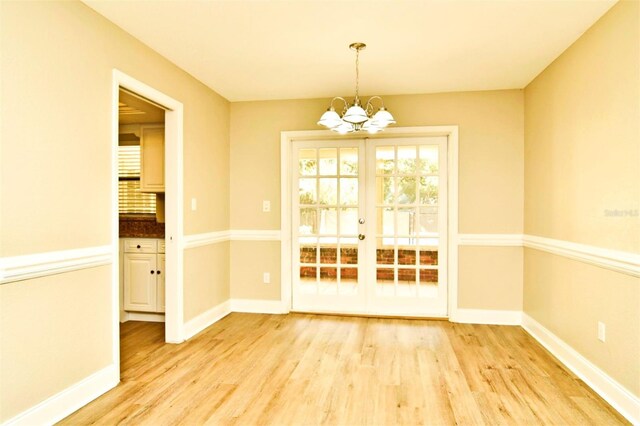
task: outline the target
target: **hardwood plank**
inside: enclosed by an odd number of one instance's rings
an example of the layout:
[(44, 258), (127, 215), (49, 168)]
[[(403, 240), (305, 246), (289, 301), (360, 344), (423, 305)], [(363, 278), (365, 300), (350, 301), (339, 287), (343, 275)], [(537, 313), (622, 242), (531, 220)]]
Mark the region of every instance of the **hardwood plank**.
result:
[(519, 327), (456, 324), (440, 321), (312, 315), (308, 314), (264, 315), (233, 313), (182, 345), (165, 345), (163, 325), (158, 323), (127, 322), (121, 325), (122, 382), (117, 387), (60, 422), (67, 425), (114, 424), (149, 425), (365, 425), (424, 424), (433, 425), (472, 424), (509, 425), (534, 424), (627, 424), (623, 418), (576, 377), (565, 369), (545, 350)]

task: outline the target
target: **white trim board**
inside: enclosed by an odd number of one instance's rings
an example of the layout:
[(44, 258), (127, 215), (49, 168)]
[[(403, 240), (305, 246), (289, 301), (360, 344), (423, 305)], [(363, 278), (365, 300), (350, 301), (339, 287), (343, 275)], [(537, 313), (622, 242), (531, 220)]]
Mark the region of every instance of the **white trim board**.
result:
[(188, 249), (205, 246), (225, 241), (229, 241), (230, 237), (230, 231), (224, 230), (198, 234), (186, 235), (184, 239), (184, 248)]
[(184, 328), (184, 333), (185, 339), (189, 339), (226, 316), (231, 312), (230, 305), (231, 305), (229, 300), (217, 305), (186, 322)]
[(119, 384), (119, 367), (113, 364), (96, 372), (23, 412), (5, 422), (3, 426), (16, 426), (45, 425), (54, 424), (90, 402)]
[(362, 139), (379, 139), (405, 137), (424, 137), (447, 136), (448, 192), (448, 239), (450, 243), (448, 249), (448, 316), (455, 315), (457, 296), (458, 262), (458, 249), (455, 243), (458, 231), (458, 125), (447, 126), (432, 126), (398, 127), (388, 128), (383, 132), (374, 135), (358, 134), (340, 135), (329, 130), (289, 131), (282, 131), (280, 144), (281, 222), (281, 300), (283, 308), (287, 311), (291, 310), (292, 294), (292, 274), (291, 209), (291, 150), (292, 142), (306, 140), (317, 140)]
[(524, 247), (530, 248), (558, 255), (636, 277), (640, 277), (640, 254), (609, 249), (583, 244), (530, 235), (524, 235), (523, 243)]
[(157, 322), (165, 323), (165, 314), (161, 313), (143, 312), (127, 312), (126, 310), (121, 321), (121, 322), (134, 321)]
[(525, 313), (522, 313), (522, 327), (565, 366), (583, 381), (622, 415), (633, 424), (640, 425), (640, 399), (592, 363), (561, 339)]
[(55, 251), (19, 256), (0, 258), (0, 284), (4, 284), (19, 281), (40, 277), (111, 264), (112, 260), (111, 245), (100, 246), (78, 249)]
[(119, 118), (118, 114), (119, 92), (121, 87), (141, 96), (165, 109), (165, 194), (166, 198), (165, 225), (166, 237), (165, 296), (165, 341), (171, 343), (179, 343), (183, 341), (184, 311), (184, 291), (183, 286), (184, 250), (183, 245), (184, 229), (183, 194), (184, 190), (183, 155), (183, 104), (175, 99), (136, 79), (117, 69), (112, 70), (112, 99), (111, 112), (112, 128), (111, 151), (111, 232), (113, 260), (112, 277), (113, 329), (113, 353), (114, 363), (119, 366), (119, 260), (118, 251), (119, 247), (118, 204), (118, 160)]
[(230, 239), (233, 241), (281, 241), (281, 234), (280, 230), (230, 230)]
[(184, 241), (184, 248), (189, 249), (218, 243), (228, 241), (281, 241), (281, 235), (280, 230), (224, 230), (198, 234), (186, 235)]

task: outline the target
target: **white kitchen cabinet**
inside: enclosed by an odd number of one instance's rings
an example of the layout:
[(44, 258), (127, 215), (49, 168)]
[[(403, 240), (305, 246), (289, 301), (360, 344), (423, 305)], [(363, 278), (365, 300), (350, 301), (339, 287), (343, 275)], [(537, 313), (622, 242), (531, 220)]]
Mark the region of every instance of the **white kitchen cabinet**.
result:
[[(147, 312), (153, 312), (160, 313), (165, 311), (165, 265), (164, 240), (134, 238), (125, 240), (123, 245), (124, 251), (123, 260), (124, 268), (123, 279), (124, 311)], [(162, 240), (162, 244), (157, 243)]]
[(157, 299), (156, 254), (136, 253), (124, 253), (124, 309), (131, 311), (156, 312), (157, 304)]
[(140, 188), (141, 192), (165, 193), (165, 151), (164, 126), (146, 126), (142, 125), (140, 129), (140, 161), (141, 165), (140, 180)]
[(165, 312), (165, 254), (157, 254), (157, 265), (158, 271), (156, 276), (157, 284), (157, 310), (160, 312)]

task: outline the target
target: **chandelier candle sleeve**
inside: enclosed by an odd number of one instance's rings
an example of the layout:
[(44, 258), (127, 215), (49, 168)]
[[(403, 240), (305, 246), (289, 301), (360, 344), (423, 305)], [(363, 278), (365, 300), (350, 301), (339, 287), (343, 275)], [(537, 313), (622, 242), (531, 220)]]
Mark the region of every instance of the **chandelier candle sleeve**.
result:
[[(356, 52), (356, 86), (354, 102), (350, 105), (343, 97), (336, 97), (332, 99), (330, 106), (317, 123), (341, 134), (344, 134), (361, 131), (366, 131), (370, 133), (376, 133), (382, 130), (389, 125), (396, 123), (394, 118), (389, 111), (385, 108), (383, 100), (380, 96), (373, 96), (367, 101), (364, 108), (361, 103), (359, 97), (359, 53), (367, 46), (363, 43), (352, 43), (349, 47)], [(343, 102), (343, 108), (340, 115), (335, 109), (334, 103), (337, 99)], [(376, 113), (372, 102), (379, 100), (381, 105)]]

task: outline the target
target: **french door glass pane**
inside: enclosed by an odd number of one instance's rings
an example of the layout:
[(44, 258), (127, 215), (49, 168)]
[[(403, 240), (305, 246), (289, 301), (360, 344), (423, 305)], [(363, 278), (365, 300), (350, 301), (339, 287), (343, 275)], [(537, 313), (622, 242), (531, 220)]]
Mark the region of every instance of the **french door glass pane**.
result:
[(416, 170), (416, 163), (417, 157), (416, 146), (398, 146), (398, 160), (397, 165), (398, 173), (403, 174), (414, 174)]
[(340, 208), (340, 234), (345, 235), (358, 235), (358, 208)]
[(349, 245), (342, 243), (340, 250), (340, 263), (343, 265), (357, 265), (358, 261), (358, 252), (357, 245)]
[(393, 204), (395, 199), (394, 177), (376, 177), (376, 204)]
[(358, 269), (354, 267), (355, 268), (340, 268), (340, 279), (339, 290), (340, 294), (352, 295), (357, 293), (358, 279)]
[(394, 172), (395, 168), (395, 156), (394, 147), (390, 146), (391, 147), (376, 147), (376, 174), (390, 174)]
[(317, 189), (316, 187), (317, 183), (317, 179), (313, 178), (299, 178), (299, 203), (302, 205), (310, 205), (316, 204), (317, 200)]
[(402, 246), (398, 247), (398, 265), (416, 265), (417, 261), (416, 255), (416, 251), (415, 247), (411, 247), (411, 246), (407, 244)]
[(412, 204), (416, 202), (416, 178), (403, 176), (396, 178), (398, 187), (397, 190), (397, 199), (399, 204)]
[(319, 166), (320, 175), (337, 175), (337, 148), (324, 148), (319, 150)]
[(319, 178), (319, 203), (322, 205), (337, 205), (337, 178)]
[(305, 175), (317, 175), (317, 154), (316, 149), (301, 149), (299, 152), (299, 174), (304, 176)]
[(335, 235), (337, 232), (337, 212), (336, 208), (319, 208), (319, 233), (325, 235)]
[(419, 147), (420, 166), (419, 169), (421, 173), (426, 174), (432, 174), (438, 173), (439, 162), (438, 151), (438, 146), (434, 145), (424, 145)]
[(340, 205), (358, 205), (358, 178), (340, 178)]
[(358, 148), (340, 148), (340, 174), (344, 176), (356, 176), (358, 173)]
[[(392, 238), (387, 239), (383, 238), (377, 238), (376, 257), (376, 264), (395, 264), (395, 252), (394, 239)], [(391, 241), (384, 241), (389, 240)]]
[(300, 235), (312, 235), (317, 234), (317, 212), (315, 208), (300, 208), (300, 218), (299, 231), (298, 231)]
[(311, 245), (302, 243), (300, 245), (300, 264), (313, 264), (317, 263), (317, 248), (315, 244)]
[(421, 235), (431, 235), (436, 236), (438, 232), (438, 222), (437, 207), (420, 207), (419, 231)]
[(420, 203), (430, 205), (438, 205), (438, 182), (439, 178), (432, 176), (421, 176), (420, 179)]

